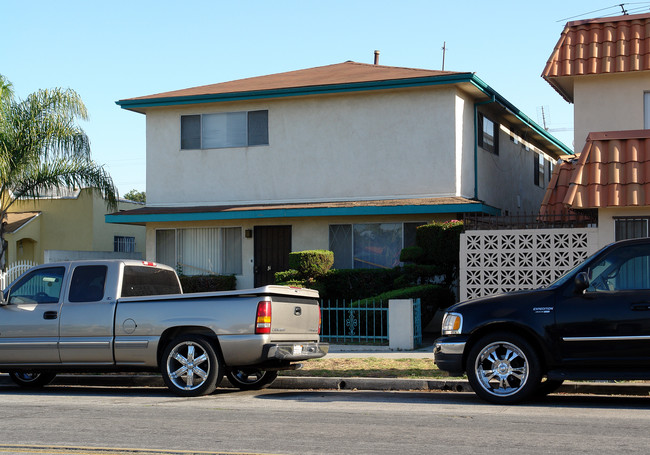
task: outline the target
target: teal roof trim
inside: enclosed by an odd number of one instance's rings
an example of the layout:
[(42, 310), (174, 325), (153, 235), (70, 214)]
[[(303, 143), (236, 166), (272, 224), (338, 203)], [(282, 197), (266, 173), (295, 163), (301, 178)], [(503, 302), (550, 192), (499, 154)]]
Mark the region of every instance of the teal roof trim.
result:
[(379, 215), (433, 214), (450, 213), (484, 213), (492, 215), (499, 215), (501, 210), (481, 203), (467, 204), (414, 205), (398, 206), (373, 206), (351, 207), (317, 208), (283, 209), (223, 211), (207, 212), (166, 213), (152, 214), (128, 214), (129, 211), (105, 215), (105, 222), (110, 223), (133, 223), (138, 224), (143, 223), (166, 222), (201, 221), (255, 219), (315, 217), (348, 216)]
[(133, 109), (211, 103), (302, 96), (349, 92), (375, 90), (380, 90), (465, 83), (470, 83), (487, 96), (494, 99), (546, 140), (567, 154), (574, 155), (574, 151), (549, 133), (473, 73), (454, 73), (445, 75), (351, 83), (287, 88), (253, 91), (171, 97), (131, 99), (116, 101), (117, 105), (124, 109)]
[(496, 101), (507, 109), (521, 121), (537, 132), (539, 134), (546, 140), (550, 142), (567, 154), (574, 155), (574, 151), (567, 146), (531, 119), (496, 91), (474, 74), (472, 74), (471, 83), (487, 95), (494, 98)]
[(389, 80), (301, 87), (288, 88), (254, 91), (172, 97), (120, 100), (115, 103), (124, 109), (131, 109), (207, 103), (285, 97), (372, 90), (381, 90), (399, 88), (439, 85), (470, 82), (473, 77), (473, 73), (456, 73), (456, 74)]

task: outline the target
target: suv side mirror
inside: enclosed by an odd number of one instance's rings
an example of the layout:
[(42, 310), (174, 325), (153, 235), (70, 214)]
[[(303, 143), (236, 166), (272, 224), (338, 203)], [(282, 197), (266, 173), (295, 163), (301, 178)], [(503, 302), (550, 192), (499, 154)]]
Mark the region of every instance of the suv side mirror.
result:
[(589, 286), (590, 285), (588, 276), (586, 272), (581, 272), (576, 275), (575, 280), (575, 292), (578, 293), (583, 293)]

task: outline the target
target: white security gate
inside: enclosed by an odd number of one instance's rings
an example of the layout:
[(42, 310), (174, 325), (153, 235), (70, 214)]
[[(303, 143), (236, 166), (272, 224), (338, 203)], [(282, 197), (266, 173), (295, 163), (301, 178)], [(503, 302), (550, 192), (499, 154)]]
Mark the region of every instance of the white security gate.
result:
[(17, 278), (24, 272), (37, 264), (33, 262), (25, 260), (26, 261), (18, 261), (10, 264), (6, 272), (0, 272), (0, 290), (4, 290), (9, 284)]
[(571, 228), (567, 229), (538, 229), (475, 231), (467, 231), (460, 237), (460, 301), (523, 289), (533, 289), (548, 285), (570, 269), (577, 265), (598, 249), (597, 228)]

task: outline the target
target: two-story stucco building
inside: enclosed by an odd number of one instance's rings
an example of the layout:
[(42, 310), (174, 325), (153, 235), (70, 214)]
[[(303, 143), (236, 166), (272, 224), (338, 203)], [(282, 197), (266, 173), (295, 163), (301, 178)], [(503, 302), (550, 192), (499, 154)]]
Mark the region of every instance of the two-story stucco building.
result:
[(415, 228), (423, 223), (461, 218), (466, 213), (530, 213), (538, 209), (551, 174), (552, 161), (572, 151), (545, 131), (473, 73), (446, 72), (346, 62), (339, 64), (228, 82), (118, 101), (120, 107), (146, 115), (147, 207), (106, 216), (108, 223), (146, 224), (146, 258), (175, 266), (186, 274), (221, 273), (237, 275), (239, 289), (272, 282), (274, 272), (286, 269), (289, 252), (310, 249), (329, 249), (335, 252), (335, 268), (392, 267), (398, 264), (400, 249), (413, 243)]

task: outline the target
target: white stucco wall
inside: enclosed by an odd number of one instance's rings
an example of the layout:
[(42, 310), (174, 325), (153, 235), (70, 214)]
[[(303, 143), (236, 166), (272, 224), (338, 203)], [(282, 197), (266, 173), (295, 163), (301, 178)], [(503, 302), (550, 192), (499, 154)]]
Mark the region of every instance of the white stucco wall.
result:
[(583, 149), (588, 132), (644, 129), (644, 92), (650, 91), (650, 72), (636, 72), (607, 75), (583, 76), (574, 78), (574, 139), (577, 153)]
[[(147, 110), (147, 205), (194, 205), (224, 203), (288, 202), (361, 199), (403, 198), (421, 196), (438, 197), (456, 195), (456, 131), (454, 111), (457, 101), (455, 88), (444, 87), (283, 99), (152, 109)], [(202, 150), (180, 150), (180, 116), (187, 114), (269, 109), (269, 146)]]
[[(510, 132), (504, 126), (499, 129), (499, 154), (495, 155), (478, 146), (478, 199), (488, 204), (502, 209), (502, 214), (520, 215), (538, 213), (549, 179), (549, 173), (546, 167), (544, 177), (539, 187), (534, 184), (534, 160), (540, 150), (524, 142), (514, 143), (510, 138)], [(488, 118), (495, 122), (499, 120), (493, 115), (487, 114)], [(550, 161), (554, 160), (547, 156)]]

